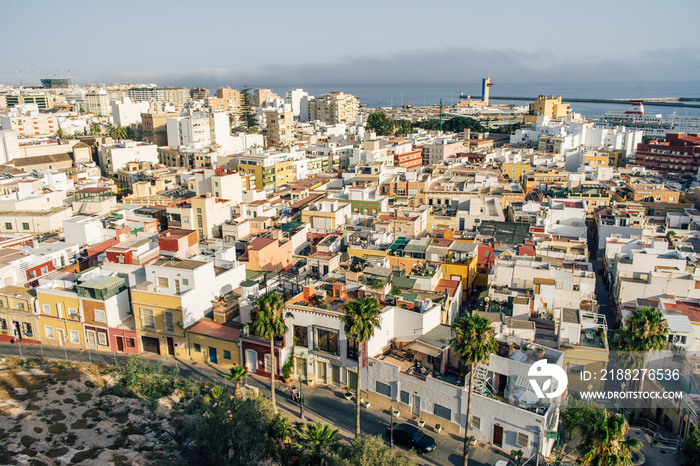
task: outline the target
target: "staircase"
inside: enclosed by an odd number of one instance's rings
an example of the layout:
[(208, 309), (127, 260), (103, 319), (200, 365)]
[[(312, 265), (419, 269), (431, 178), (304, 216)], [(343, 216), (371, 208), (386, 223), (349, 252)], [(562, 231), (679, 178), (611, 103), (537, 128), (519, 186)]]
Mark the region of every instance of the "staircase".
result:
[(492, 395), (493, 391), (491, 385), (488, 380), (488, 369), (484, 366), (478, 365), (475, 371), (474, 384), (474, 390), (475, 392), (484, 396), (488, 396)]

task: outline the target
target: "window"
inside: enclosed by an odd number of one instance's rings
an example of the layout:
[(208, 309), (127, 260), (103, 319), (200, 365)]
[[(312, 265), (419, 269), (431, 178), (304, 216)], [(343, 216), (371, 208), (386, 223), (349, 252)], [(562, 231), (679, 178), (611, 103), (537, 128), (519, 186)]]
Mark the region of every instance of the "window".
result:
[(476, 416), (472, 416), (471, 421), (471, 428), (473, 429), (480, 430), (481, 423), (481, 419), (480, 418)]
[(359, 350), (359, 344), (357, 340), (352, 337), (348, 336), (347, 339), (347, 358), (355, 360), (358, 360)]
[(63, 318), (62, 309), (62, 307), (60, 303), (58, 303), (56, 304), (57, 314), (59, 318)]
[(229, 360), (231, 359), (231, 352), (227, 350), (223, 350), (223, 358)]
[(265, 372), (271, 372), (271, 358), (270, 354), (265, 354), (264, 357), (264, 368)]
[(104, 346), (108, 346), (106, 334), (101, 332), (98, 332), (97, 334), (98, 340), (98, 344)]
[(24, 322), (23, 324), (22, 322), (22, 327), (24, 336), (31, 338), (33, 338), (33, 330), (30, 323), (28, 323)]
[(41, 269), (41, 273), (43, 274), (47, 274), (48, 272), (48, 266), (42, 266)]
[(440, 417), (449, 421), (451, 421), (451, 410), (447, 408), (437, 404), (434, 404), (434, 414), (439, 417)]
[(20, 310), (24, 310), (25, 308), (25, 304), (24, 302), (20, 302), (19, 301), (18, 306)]
[(400, 390), (400, 399), (401, 403), (406, 404), (406, 405), (410, 404), (410, 394), (407, 392), (402, 390), (401, 392)]
[(79, 333), (77, 330), (69, 330), (70, 340), (71, 343), (76, 344), (80, 344), (80, 340)]
[(127, 347), (131, 348), (135, 347), (135, 340), (132, 338), (126, 338), (126, 341)]
[(23, 230), (28, 230), (30, 229), (29, 225), (30, 224), (25, 222), (21, 224), (23, 225), (22, 226)]
[(187, 278), (183, 278), (182, 281), (182, 285), (184, 286), (188, 286), (189, 284), (189, 280)]
[(308, 327), (304, 326), (300, 326), (294, 325), (293, 328), (294, 345), (302, 347), (308, 347)]
[(167, 277), (157, 277), (158, 287), (168, 288), (169, 286), (169, 281)]
[(12, 229), (12, 224), (10, 222), (6, 222), (5, 225), (5, 229), (10, 230)]
[(377, 381), (376, 384), (376, 392), (383, 395), (387, 397), (391, 397), (391, 389), (390, 385)]
[(155, 324), (154, 311), (151, 309), (147, 309), (141, 308), (141, 323), (143, 328), (156, 329)]
[(45, 334), (48, 340), (49, 339), (55, 339), (54, 332), (54, 328), (51, 326), (45, 325)]
[(42, 304), (42, 313), (45, 314), (51, 314), (50, 304)]
[(192, 346), (194, 346), (194, 351), (197, 352), (201, 352), (201, 345), (196, 343)]
[(175, 330), (174, 317), (172, 312), (168, 311), (164, 311), (163, 314), (165, 331), (170, 332), (174, 332)]
[(316, 329), (316, 337), (315, 341), (316, 345), (315, 349), (320, 351), (324, 351), (336, 355), (338, 354), (338, 337), (339, 333), (336, 329), (336, 331), (321, 329)]
[(524, 448), (528, 446), (529, 442), (529, 436), (526, 434), (519, 432), (518, 432), (516, 441), (516, 445), (519, 447)]
[(4, 299), (0, 299), (0, 307), (5, 307), (5, 303)]
[[(106, 323), (106, 312), (103, 310), (95, 309), (94, 312), (94, 320), (97, 322), (101, 322)], [(69, 312), (71, 311), (69, 308)]]

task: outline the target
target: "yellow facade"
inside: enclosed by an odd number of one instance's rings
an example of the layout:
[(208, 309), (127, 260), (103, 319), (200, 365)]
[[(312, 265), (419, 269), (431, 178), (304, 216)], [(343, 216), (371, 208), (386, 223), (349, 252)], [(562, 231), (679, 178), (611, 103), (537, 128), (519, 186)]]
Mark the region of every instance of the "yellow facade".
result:
[(187, 332), (187, 346), (190, 359), (198, 362), (207, 363), (211, 363), (212, 347), (215, 351), (218, 366), (228, 369), (234, 366), (240, 365), (241, 360), (240, 357), (239, 347), (236, 342), (224, 340), (203, 335)]
[(510, 177), (511, 181), (518, 182), (520, 181), (522, 175), (531, 171), (531, 165), (528, 163), (503, 163), (501, 167), (501, 171), (506, 175)]
[(242, 174), (253, 175), (255, 180), (255, 189), (259, 190), (263, 190), (263, 167), (259, 165), (246, 164), (242, 163), (235, 163), (235, 169)]
[[(178, 357), (187, 357), (185, 332), (182, 327), (183, 317), (181, 299), (177, 297), (160, 294), (148, 291), (132, 290), (132, 305), (134, 314), (136, 330), (141, 342), (141, 350), (147, 352), (156, 352), (162, 355), (170, 355)], [(172, 329), (166, 329), (165, 312), (171, 312), (173, 325)], [(157, 347), (154, 346), (157, 339)], [(150, 315), (154, 316), (151, 321)]]
[(283, 185), (288, 184), (294, 181), (294, 166), (293, 161), (290, 160), (281, 162), (275, 164), (275, 185), (279, 187), (279, 186)]
[(608, 154), (599, 154), (586, 154), (584, 157), (584, 164), (595, 166), (603, 166), (607, 167), (609, 164), (610, 158)]
[(474, 255), (468, 263), (450, 263), (444, 262), (439, 264), (442, 266), (443, 278), (448, 279), (453, 279), (454, 276), (460, 276), (462, 281), (463, 298), (464, 296), (466, 298), (474, 285), (477, 274), (478, 255)]
[(524, 123), (528, 125), (535, 123), (538, 116), (547, 116), (551, 118), (564, 118), (569, 111), (570, 104), (566, 103), (562, 103), (562, 96), (551, 96), (539, 95), (535, 102), (529, 105), (529, 112), (524, 118)]
[(83, 325), (80, 319), (80, 304), (78, 295), (67, 291), (47, 292), (47, 290), (37, 289), (37, 306), (39, 325), (39, 332), (42, 342), (49, 344), (64, 345), (70, 348), (88, 348)]
[(13, 339), (19, 339), (40, 340), (38, 321), (35, 311), (35, 300), (33, 292), (22, 287), (12, 286), (7, 286), (0, 289), (0, 341), (7, 341)]

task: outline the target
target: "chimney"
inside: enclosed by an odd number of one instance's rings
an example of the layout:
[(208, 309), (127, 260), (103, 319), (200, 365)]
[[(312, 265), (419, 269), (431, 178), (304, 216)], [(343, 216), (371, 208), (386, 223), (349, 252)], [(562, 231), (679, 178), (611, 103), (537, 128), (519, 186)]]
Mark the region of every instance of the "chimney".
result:
[(346, 285), (342, 283), (334, 283), (333, 286), (333, 297), (337, 299), (346, 300), (347, 300), (347, 292)]
[(312, 284), (311, 286), (307, 286), (303, 287), (303, 296), (304, 302), (308, 303), (309, 302), (311, 298), (315, 296), (315, 288)]

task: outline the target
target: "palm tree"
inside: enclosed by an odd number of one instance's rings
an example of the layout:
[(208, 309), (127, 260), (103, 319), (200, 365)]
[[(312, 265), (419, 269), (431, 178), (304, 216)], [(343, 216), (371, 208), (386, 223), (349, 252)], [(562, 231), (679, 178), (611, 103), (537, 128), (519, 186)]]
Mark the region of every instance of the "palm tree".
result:
[(102, 132), (102, 130), (101, 125), (97, 122), (92, 122), (90, 125), (89, 130), (89, 134), (93, 136), (100, 136)]
[(234, 383), (234, 396), (241, 396), (240, 385), (241, 381), (248, 375), (248, 371), (245, 367), (241, 366), (235, 366), (230, 368), (229, 374), (224, 374), (224, 377)]
[(340, 446), (339, 429), (332, 429), (329, 425), (316, 422), (306, 424), (305, 428), (300, 429), (297, 433), (297, 447), (300, 453), (299, 463), (303, 465), (309, 464), (318, 465), (325, 465), (331, 453)]
[[(649, 352), (662, 350), (666, 344), (668, 332), (668, 323), (661, 312), (654, 308), (642, 307), (636, 309), (626, 318), (624, 326), (617, 329), (615, 333), (614, 347), (620, 360), (620, 365), (632, 369), (640, 369), (646, 366)], [(644, 377), (640, 377), (638, 390), (642, 392)], [(637, 417), (639, 409), (635, 409), (633, 418)]]
[(291, 455), (290, 447), (292, 447), (291, 440), (295, 433), (295, 429), (287, 416), (278, 413), (272, 420), (269, 425), (265, 445), (265, 449), (268, 455), (276, 460), (281, 464), (290, 464), (288, 460)]
[(478, 315), (476, 311), (471, 315), (463, 316), (453, 324), (452, 329), (454, 336), (449, 343), (461, 359), (462, 363), (468, 364), (470, 369), (464, 445), (463, 450), (463, 465), (467, 466), (468, 460), (469, 433), (474, 384), (474, 378), (477, 366), (488, 362), (490, 354), (496, 351), (497, 347), (494, 335), (494, 330), (491, 326), (492, 321)]
[(128, 138), (128, 128), (124, 126), (120, 125), (115, 125), (109, 124), (107, 128), (107, 134), (113, 139), (117, 141)]
[(367, 296), (363, 296), (356, 301), (350, 301), (344, 305), (345, 314), (343, 320), (346, 336), (351, 337), (356, 341), (358, 348), (358, 363), (357, 382), (356, 405), (356, 422), (355, 435), (359, 436), (361, 431), (360, 424), (360, 412), (361, 414), (360, 401), (362, 364), (363, 358), (363, 346), (374, 334), (375, 329), (380, 328), (380, 321), (379, 317), (381, 310), (375, 298)]
[(59, 129), (57, 129), (54, 135), (55, 138), (61, 140), (62, 140), (66, 139), (67, 135), (60, 127)]
[(629, 429), (629, 425), (622, 415), (609, 413), (605, 410), (590, 410), (584, 424), (580, 428), (583, 439), (581, 453), (582, 464), (597, 466), (632, 466), (632, 453), (640, 449), (642, 445), (640, 440), (633, 438), (625, 439)]
[(284, 317), (293, 318), (291, 312), (284, 315), (285, 301), (279, 293), (269, 292), (261, 296), (256, 301), (257, 310), (254, 315), (251, 327), (255, 335), (262, 338), (269, 339), (270, 347), (271, 367), (270, 371), (271, 389), (271, 400), (276, 411), (275, 383), (276, 361), (274, 349), (274, 339), (285, 335), (288, 329), (284, 321)]

